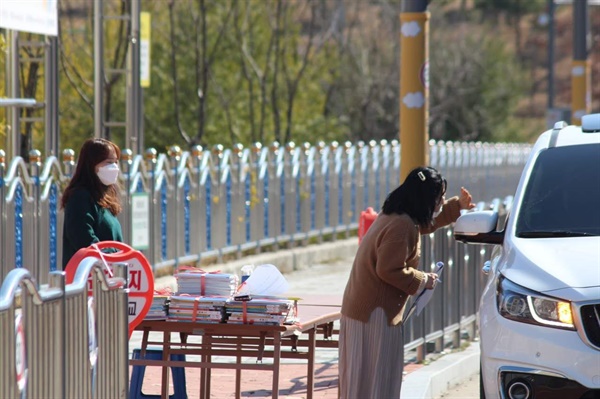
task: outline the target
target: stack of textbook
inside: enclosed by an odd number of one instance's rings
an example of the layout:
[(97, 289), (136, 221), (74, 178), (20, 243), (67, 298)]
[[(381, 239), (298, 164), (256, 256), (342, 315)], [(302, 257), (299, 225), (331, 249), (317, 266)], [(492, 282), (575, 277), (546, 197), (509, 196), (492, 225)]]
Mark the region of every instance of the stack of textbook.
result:
[(169, 300), (172, 291), (168, 288), (164, 289), (160, 289), (154, 290), (152, 303), (148, 312), (144, 318), (148, 320), (165, 320), (167, 317), (167, 312)]
[(165, 320), (167, 317), (167, 310), (169, 295), (163, 294), (158, 294), (154, 293), (153, 300), (151, 306), (148, 312), (144, 318), (148, 320)]
[(249, 324), (272, 325), (292, 324), (297, 321), (294, 300), (284, 298), (268, 297), (255, 297), (246, 301), (237, 301), (233, 299), (229, 299), (225, 305), (226, 321), (230, 324)]
[(188, 269), (188, 271), (180, 272), (175, 275), (177, 281), (178, 293), (183, 293), (195, 296), (221, 296), (230, 297), (236, 292), (238, 285), (238, 276), (234, 274), (218, 273), (209, 273), (199, 270)]
[(228, 297), (222, 296), (192, 296), (185, 294), (175, 294), (170, 297), (168, 316), (169, 321), (195, 322), (214, 323), (222, 323), (224, 316), (224, 308)]

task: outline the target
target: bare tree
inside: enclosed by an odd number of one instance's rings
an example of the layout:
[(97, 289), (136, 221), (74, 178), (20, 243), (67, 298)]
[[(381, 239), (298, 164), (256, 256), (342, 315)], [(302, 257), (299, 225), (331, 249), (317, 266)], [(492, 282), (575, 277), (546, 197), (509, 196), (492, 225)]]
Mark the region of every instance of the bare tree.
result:
[[(298, 54), (300, 59), (299, 64), (295, 73), (291, 70), (289, 62), (282, 62), (282, 71), (285, 81), (287, 98), (285, 114), (286, 120), (286, 127), (285, 131), (284, 142), (290, 141), (292, 133), (294, 104), (300, 82), (303, 77), (311, 58), (318, 53), (330, 35), (329, 30), (319, 37), (316, 36), (317, 30), (315, 23), (317, 16), (317, 2), (308, 0), (305, 4), (310, 6), (310, 13), (306, 35), (302, 40), (306, 42), (303, 52)], [(288, 28), (290, 25), (287, 19), (291, 16), (286, 12), (281, 13), (286, 21), (282, 32), (285, 39), (288, 35)], [(280, 54), (281, 59), (286, 60), (287, 51), (290, 49), (290, 41), (285, 40), (286, 45), (282, 48)], [(278, 0), (278, 8), (280, 5), (282, 0)], [(292, 47), (292, 51), (297, 50)]]
[(171, 75), (173, 83), (174, 97), (174, 109), (177, 128), (181, 136), (189, 146), (201, 143), (205, 132), (206, 122), (206, 100), (211, 80), (210, 71), (215, 56), (218, 52), (220, 43), (227, 29), (229, 20), (233, 12), (235, 2), (232, 2), (224, 20), (219, 28), (215, 41), (209, 50), (207, 28), (208, 30), (206, 0), (197, 0), (197, 8), (191, 7), (185, 11), (191, 9), (193, 25), (195, 29), (193, 38), (194, 42), (195, 68), (195, 76), (197, 91), (196, 122), (195, 132), (193, 136), (186, 132), (181, 120), (180, 101), (185, 101), (180, 96), (178, 65), (177, 58), (178, 42), (175, 28), (178, 24), (175, 5), (182, 3), (170, 0), (168, 5), (169, 13), (171, 48)]
[[(243, 21), (238, 20), (236, 24), (236, 38), (240, 48), (240, 65), (242, 69), (242, 73), (247, 83), (248, 89), (248, 110), (249, 114), (251, 131), (250, 133), (252, 141), (264, 141), (264, 133), (266, 118), (266, 109), (268, 102), (267, 92), (270, 74), (271, 60), (277, 40), (278, 34), (281, 10), (281, 2), (278, 3), (274, 17), (275, 25), (272, 24), (272, 18), (270, 14), (268, 5), (265, 7), (271, 23), (271, 31), (266, 50), (264, 62), (264, 66), (260, 66), (252, 51), (251, 45), (254, 41), (254, 35), (253, 22), (251, 19), (251, 5), (249, 0), (247, 0), (245, 10)], [(260, 97), (259, 106), (258, 126), (256, 126), (254, 91), (254, 77), (258, 81), (259, 99)]]
[(273, 73), (273, 82), (271, 90), (271, 105), (273, 118), (275, 141), (282, 143), (281, 132), (281, 118), (278, 101), (278, 85), (281, 60), (281, 53), (280, 49), (281, 47), (282, 31), (281, 27), (283, 23), (282, 21), (282, 17), (285, 13), (285, 9), (287, 8), (287, 3), (283, 4), (282, 0), (278, 0), (276, 9), (275, 24), (274, 47), (275, 45), (275, 61)]
[(340, 62), (338, 68), (330, 71), (335, 77), (333, 86), (328, 88), (328, 99), (324, 113), (337, 115), (341, 123), (347, 124), (352, 140), (367, 140), (375, 138), (393, 138), (397, 136), (398, 128), (398, 108), (397, 103), (398, 83), (398, 40), (388, 40), (397, 33), (397, 20), (398, 10), (396, 5), (384, 0), (369, 3), (338, 0), (335, 6), (335, 22), (334, 37), (337, 44), (336, 48)]
[[(85, 15), (89, 20), (93, 20), (93, 9), (92, 4), (66, 0), (59, 2), (59, 31), (61, 72), (78, 95), (88, 109), (93, 110), (93, 68), (88, 67), (93, 64), (93, 35), (80, 33), (90, 31), (83, 28), (86, 24)], [(105, 40), (105, 49), (110, 48), (104, 54), (110, 54), (109, 58), (105, 61), (109, 69), (115, 71), (125, 70), (131, 26), (129, 19), (123, 17), (129, 14), (131, 7), (130, 0), (113, 0), (106, 3), (110, 13), (115, 13), (118, 18), (111, 19), (111, 23), (116, 23), (116, 29), (110, 29), (110, 33)], [(103, 99), (104, 121), (112, 120), (115, 112), (113, 106), (116, 101), (119, 85), (125, 83), (124, 74), (120, 73), (111, 73), (103, 75), (103, 82), (104, 94)], [(111, 138), (111, 127), (105, 126), (104, 137)], [(86, 63), (79, 59), (83, 53), (92, 62)], [(67, 47), (75, 50), (69, 53), (65, 52)]]

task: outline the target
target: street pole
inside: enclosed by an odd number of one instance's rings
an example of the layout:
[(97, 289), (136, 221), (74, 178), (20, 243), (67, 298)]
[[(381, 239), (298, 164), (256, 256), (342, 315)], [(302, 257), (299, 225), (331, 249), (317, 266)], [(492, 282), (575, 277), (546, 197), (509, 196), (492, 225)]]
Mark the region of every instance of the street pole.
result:
[(103, 104), (104, 82), (104, 57), (103, 53), (104, 47), (104, 41), (103, 36), (104, 32), (103, 23), (103, 0), (94, 1), (94, 15), (93, 19), (94, 23), (93, 34), (94, 32), (94, 138), (103, 138), (107, 135), (104, 129), (104, 108)]
[(430, 14), (427, 10), (428, 0), (403, 0), (400, 18), (401, 25), (400, 34), (400, 142), (401, 146), (400, 181), (404, 181), (409, 172), (416, 167), (427, 165), (429, 152), (428, 143), (428, 52), (429, 44), (428, 27)]
[(554, 107), (554, 62), (555, 40), (555, 8), (556, 10), (555, 0), (548, 0), (548, 106), (548, 111), (551, 111)]
[(572, 115), (572, 124), (580, 125), (582, 116), (591, 112), (591, 66), (588, 57), (588, 31), (589, 27), (588, 4), (588, 0), (578, 0), (573, 2), (572, 8), (573, 12), (573, 24), (574, 28), (573, 37), (573, 57), (571, 73), (572, 95), (571, 103)]
[[(19, 32), (15, 30), (7, 30), (8, 53), (6, 65), (6, 85), (8, 96), (17, 100), (21, 95), (21, 90), (19, 76), (20, 67), (19, 58)], [(17, 156), (25, 155), (21, 153), (21, 123), (20, 119), (21, 111), (19, 107), (14, 106), (9, 108), (8, 107), (7, 118), (9, 122), (9, 129), (6, 136), (8, 140), (7, 146), (8, 152), (8, 159), (12, 159)]]
[(60, 138), (59, 129), (59, 68), (58, 47), (59, 45), (57, 36), (46, 36), (45, 73), (45, 94), (45, 155), (59, 156), (59, 142)]
[(141, 150), (139, 146), (140, 139), (141, 105), (140, 67), (140, 0), (132, 0), (130, 9), (131, 15), (131, 30), (129, 39), (128, 60), (127, 90), (126, 109), (126, 132), (125, 147), (131, 149), (136, 154), (141, 154)]

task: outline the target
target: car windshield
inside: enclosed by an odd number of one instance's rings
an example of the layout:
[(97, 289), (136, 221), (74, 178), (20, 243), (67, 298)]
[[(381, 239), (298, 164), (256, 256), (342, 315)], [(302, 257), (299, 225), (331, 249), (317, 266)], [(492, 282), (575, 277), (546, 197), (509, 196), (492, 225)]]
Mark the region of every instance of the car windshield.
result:
[(529, 238), (595, 236), (600, 235), (600, 144), (579, 145), (551, 148), (540, 153), (532, 170), (521, 205), (516, 228), (517, 237)]

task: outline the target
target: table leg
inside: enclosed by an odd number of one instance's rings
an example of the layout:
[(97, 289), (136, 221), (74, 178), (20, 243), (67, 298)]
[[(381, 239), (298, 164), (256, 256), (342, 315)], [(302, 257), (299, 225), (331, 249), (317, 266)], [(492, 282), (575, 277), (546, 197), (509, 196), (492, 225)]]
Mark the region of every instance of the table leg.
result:
[(141, 349), (140, 354), (140, 358), (145, 358), (146, 354), (147, 344), (148, 346), (149, 335), (150, 329), (148, 328), (144, 328), (142, 338)]
[(272, 399), (278, 399), (278, 393), (279, 377), (281, 354), (281, 335), (277, 331), (274, 335), (274, 339), (273, 346), (274, 344), (273, 355), (273, 373), (272, 394)]
[[(237, 399), (241, 399), (241, 370), (242, 369), (238, 368), (235, 373), (236, 384), (235, 393), (235, 398)], [(237, 350), (238, 354), (236, 356), (236, 363), (238, 366), (241, 365), (241, 345), (239, 342), (237, 345)]]
[[(211, 376), (212, 368), (208, 366), (205, 370), (206, 378), (206, 389), (207, 399), (210, 399), (211, 395)], [(207, 358), (207, 362), (212, 365), (212, 356), (209, 351)], [(212, 348), (211, 336), (207, 336), (208, 342), (209, 349), (210, 348)]]
[[(201, 366), (200, 371), (200, 394), (199, 399), (209, 399), (210, 397), (206, 390), (207, 388), (207, 381), (206, 368)], [(206, 364), (208, 360), (207, 352), (210, 348), (205, 334), (202, 338), (202, 347), (203, 351), (201, 357), (201, 361)]]
[(316, 336), (316, 331), (317, 327), (308, 330), (308, 350), (307, 373), (307, 399), (312, 399), (314, 391), (314, 380), (315, 358)]
[[(162, 366), (162, 382), (161, 399), (168, 399), (169, 395), (169, 366)], [(163, 362), (170, 360), (170, 332), (163, 332)]]
[(333, 328), (334, 330), (333, 322), (329, 322), (331, 323), (327, 323), (324, 327), (324, 339), (331, 339), (333, 335)]

